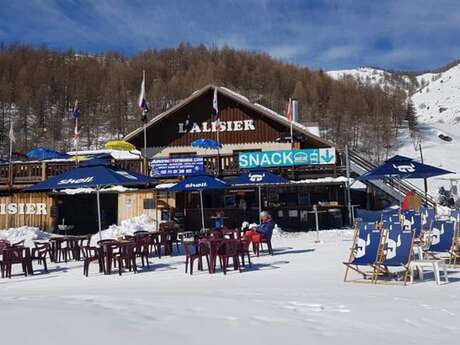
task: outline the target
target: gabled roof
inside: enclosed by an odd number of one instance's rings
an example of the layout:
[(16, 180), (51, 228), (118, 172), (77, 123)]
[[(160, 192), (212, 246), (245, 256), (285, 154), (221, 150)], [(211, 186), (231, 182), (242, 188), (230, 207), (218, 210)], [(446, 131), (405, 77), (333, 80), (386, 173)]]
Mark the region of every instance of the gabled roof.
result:
[[(251, 103), (246, 97), (224, 87), (220, 87), (210, 84), (194, 92), (188, 97), (176, 105), (154, 117), (154, 118), (147, 123), (147, 128), (151, 127), (166, 117), (174, 113), (210, 90), (217, 89), (217, 92), (247, 107), (252, 109), (277, 122), (290, 128), (290, 122), (286, 117), (257, 103)], [(334, 147), (334, 144), (312, 133), (303, 125), (297, 122), (292, 122), (293, 129), (312, 139), (321, 143), (327, 146)], [(141, 127), (124, 136), (124, 140), (128, 141), (143, 133), (143, 127)]]

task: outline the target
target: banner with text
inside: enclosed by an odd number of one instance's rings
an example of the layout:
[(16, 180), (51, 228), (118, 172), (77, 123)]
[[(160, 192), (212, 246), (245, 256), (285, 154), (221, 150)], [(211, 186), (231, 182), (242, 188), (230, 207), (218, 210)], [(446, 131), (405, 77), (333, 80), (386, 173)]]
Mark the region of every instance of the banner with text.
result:
[(153, 177), (166, 177), (183, 176), (187, 176), (202, 173), (204, 172), (204, 162), (203, 157), (179, 157), (175, 158), (164, 158), (152, 159), (150, 162), (151, 173), (149, 174)]
[(335, 148), (320, 148), (316, 149), (309, 149), (287, 150), (270, 151), (250, 152), (239, 152), (239, 167), (244, 169), (276, 167), (308, 165), (319, 165), (336, 164), (336, 155)]

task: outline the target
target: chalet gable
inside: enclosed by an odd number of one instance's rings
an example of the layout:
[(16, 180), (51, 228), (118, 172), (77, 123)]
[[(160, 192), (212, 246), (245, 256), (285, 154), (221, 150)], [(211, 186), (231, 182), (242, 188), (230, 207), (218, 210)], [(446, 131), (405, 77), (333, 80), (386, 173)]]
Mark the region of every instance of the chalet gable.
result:
[[(225, 88), (212, 85), (207, 85), (173, 107), (153, 118), (146, 126), (148, 147), (189, 146), (194, 139), (205, 138), (215, 139), (219, 128), (219, 141), (224, 145), (229, 145), (245, 143), (252, 143), (275, 142), (282, 134), (290, 132), (290, 122), (283, 116), (269, 109), (257, 104), (252, 103), (245, 97)], [(303, 135), (311, 147), (330, 147), (334, 145), (308, 131), (306, 127), (294, 122), (293, 127), (294, 131)], [(143, 147), (143, 126), (125, 136), (125, 140), (139, 147)], [(220, 128), (213, 119), (212, 101), (215, 88), (217, 89), (220, 120)]]

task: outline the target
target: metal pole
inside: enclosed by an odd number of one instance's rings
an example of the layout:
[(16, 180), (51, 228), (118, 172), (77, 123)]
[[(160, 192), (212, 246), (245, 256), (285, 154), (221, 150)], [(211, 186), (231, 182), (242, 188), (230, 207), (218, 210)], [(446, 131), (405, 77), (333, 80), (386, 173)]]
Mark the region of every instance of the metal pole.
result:
[(10, 137), (9, 157), (9, 179), (8, 181), (9, 187), (11, 190), (13, 183), (13, 167), (12, 160), (13, 146), (13, 142)]
[(319, 227), (319, 219), (318, 214), (317, 205), (313, 205), (313, 210), (315, 214), (315, 218), (316, 232), (316, 241), (314, 242), (320, 242)]
[(199, 191), (200, 195), (200, 200), (201, 210), (201, 214), (202, 230), (206, 229), (205, 228), (204, 211), (203, 203), (203, 199), (202, 190)]
[(259, 216), (262, 211), (262, 201), (261, 197), (262, 199), (261, 192), (261, 186), (258, 187), (258, 191), (259, 207)]
[(96, 188), (97, 206), (98, 224), (99, 239), (102, 240), (101, 229), (102, 231), (101, 217), (101, 213), (100, 196), (100, 188), (98, 185)]
[(347, 179), (346, 186), (347, 197), (348, 217), (350, 225), (353, 225), (354, 221), (352, 206), (351, 201), (350, 179), (350, 165), (349, 154), (348, 145), (345, 145), (345, 150), (346, 170), (346, 175)]
[[(427, 206), (427, 193), (428, 189), (427, 178), (424, 178), (424, 190), (425, 196), (424, 205)], [(419, 143), (419, 147), (421, 160), (421, 163), (424, 164), (423, 155), (422, 147), (421, 143)]]

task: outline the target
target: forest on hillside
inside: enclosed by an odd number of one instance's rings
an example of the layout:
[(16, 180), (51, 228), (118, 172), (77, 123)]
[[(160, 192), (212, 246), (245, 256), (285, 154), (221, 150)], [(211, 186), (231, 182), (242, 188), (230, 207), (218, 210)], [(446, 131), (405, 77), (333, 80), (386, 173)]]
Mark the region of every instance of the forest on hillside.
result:
[(146, 50), (128, 57), (112, 52), (96, 55), (57, 51), (44, 47), (37, 48), (25, 45), (0, 45), (0, 147), (3, 154), (7, 153), (9, 124), (13, 121), (17, 140), (15, 151), (24, 152), (32, 147), (45, 146), (61, 150), (72, 150), (73, 126), (71, 111), (76, 98), (80, 103), (81, 144), (83, 148), (101, 148), (107, 139), (118, 138), (141, 125), (140, 112), (137, 103), (143, 69), (146, 71), (147, 98), (150, 104), (149, 119), (188, 96), (194, 91), (210, 83), (229, 88), (246, 96), (253, 102), (257, 102), (280, 113), (284, 113), (289, 96), (298, 99), (300, 104), (300, 122), (318, 122), (324, 136), (340, 146), (347, 144), (374, 160), (383, 160), (395, 144), (398, 129), (413, 112), (408, 110), (405, 91), (397, 88), (383, 90), (378, 86), (367, 84), (349, 77), (339, 80), (333, 80), (320, 70), (313, 70), (274, 59), (266, 54), (238, 50), (227, 47), (220, 48), (190, 45), (185, 43), (175, 48)]

